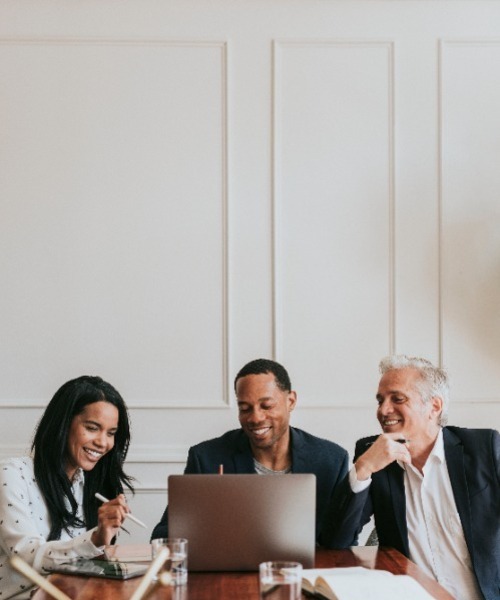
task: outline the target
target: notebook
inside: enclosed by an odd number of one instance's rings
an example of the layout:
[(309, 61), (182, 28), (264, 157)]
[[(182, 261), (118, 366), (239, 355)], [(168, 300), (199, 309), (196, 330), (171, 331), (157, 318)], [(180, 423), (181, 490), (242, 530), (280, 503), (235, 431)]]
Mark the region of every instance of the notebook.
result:
[(316, 479), (314, 474), (265, 475), (243, 474), (214, 475), (203, 474), (189, 475), (171, 475), (168, 479), (168, 517), (169, 537), (183, 537), (188, 539), (188, 568), (192, 571), (257, 571), (259, 563), (271, 560), (291, 560), (300, 562), (305, 569), (314, 565), (315, 539)]
[(124, 580), (139, 576), (144, 575), (150, 565), (144, 565), (96, 559), (81, 559), (61, 563), (47, 570), (50, 572), (108, 578)]

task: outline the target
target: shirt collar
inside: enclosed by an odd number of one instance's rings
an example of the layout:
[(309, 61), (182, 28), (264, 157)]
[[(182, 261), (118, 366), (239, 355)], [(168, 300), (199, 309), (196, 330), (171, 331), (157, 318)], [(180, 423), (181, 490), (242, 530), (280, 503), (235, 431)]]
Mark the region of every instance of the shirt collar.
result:
[(78, 468), (75, 472), (75, 473), (71, 481), (72, 486), (75, 486), (79, 484), (84, 482), (84, 472), (82, 468)]
[(440, 426), (438, 436), (435, 443), (430, 455), (429, 454), (429, 459), (437, 460), (441, 463), (445, 462), (444, 446), (443, 431)]
[[(437, 462), (441, 464), (445, 463), (444, 444), (443, 431), (440, 426), (439, 432), (431, 452), (424, 467), (425, 472), (425, 467), (433, 462)], [(401, 461), (398, 460), (397, 462), (400, 467), (404, 470), (406, 470), (407, 465)]]

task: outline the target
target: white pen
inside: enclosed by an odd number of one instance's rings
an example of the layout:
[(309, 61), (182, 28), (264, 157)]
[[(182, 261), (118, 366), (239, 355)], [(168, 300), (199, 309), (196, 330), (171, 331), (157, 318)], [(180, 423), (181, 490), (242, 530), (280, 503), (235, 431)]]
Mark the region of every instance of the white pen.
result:
[(71, 600), (68, 596), (44, 577), (17, 555), (11, 557), (10, 561), (13, 567), (38, 586), (48, 593), (53, 598), (57, 600)]
[[(144, 528), (148, 527), (141, 521), (130, 513), (126, 513), (126, 517), (140, 526)], [(97, 499), (103, 502), (108, 502), (110, 501), (99, 493), (96, 493), (95, 496)]]
[(162, 566), (168, 558), (170, 553), (168, 547), (163, 547), (155, 558), (142, 578), (139, 585), (136, 589), (131, 597), (131, 600), (141, 600), (150, 584)]

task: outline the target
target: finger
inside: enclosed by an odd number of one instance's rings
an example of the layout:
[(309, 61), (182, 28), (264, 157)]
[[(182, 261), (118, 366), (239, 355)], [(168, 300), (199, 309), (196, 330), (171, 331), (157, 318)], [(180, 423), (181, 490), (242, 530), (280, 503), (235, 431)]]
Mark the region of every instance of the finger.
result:
[(120, 494), (114, 499), (114, 503), (119, 506), (122, 507), (125, 512), (125, 513), (129, 513), (130, 511), (126, 498), (124, 494)]
[(387, 439), (392, 441), (396, 441), (400, 443), (406, 443), (410, 441), (408, 437), (403, 430), (398, 432), (386, 433), (380, 434), (382, 435), (378, 437), (383, 437)]
[(402, 460), (402, 461), (410, 463), (411, 461), (411, 455), (409, 450), (405, 444), (400, 443), (396, 443), (396, 445), (395, 452), (398, 457), (398, 460)]
[(115, 498), (109, 501), (108, 503), (101, 505), (100, 509), (104, 508), (105, 509), (111, 508), (116, 509), (120, 509), (123, 513), (124, 516), (129, 513), (130, 513), (130, 509), (127, 504), (125, 494), (120, 494)]
[(401, 454), (398, 460), (407, 464), (411, 464), (412, 463), (411, 456), (409, 453), (403, 453), (405, 454)]
[(122, 520), (117, 518), (108, 518), (99, 522), (99, 524), (102, 529), (115, 531), (120, 529), (121, 528)]
[(113, 505), (112, 506), (110, 502), (107, 506), (101, 508), (98, 514), (98, 521), (104, 525), (108, 525), (111, 524), (115, 527), (120, 527), (125, 519), (127, 513), (123, 506), (117, 505)]

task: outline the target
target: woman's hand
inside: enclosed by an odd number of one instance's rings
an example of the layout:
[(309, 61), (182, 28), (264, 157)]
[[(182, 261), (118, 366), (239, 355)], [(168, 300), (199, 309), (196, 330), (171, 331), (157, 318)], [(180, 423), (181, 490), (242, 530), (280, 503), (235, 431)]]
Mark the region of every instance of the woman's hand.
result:
[(120, 494), (114, 499), (102, 504), (98, 510), (98, 523), (97, 528), (93, 533), (91, 539), (95, 546), (109, 545), (118, 532), (126, 516), (130, 511), (124, 495)]

